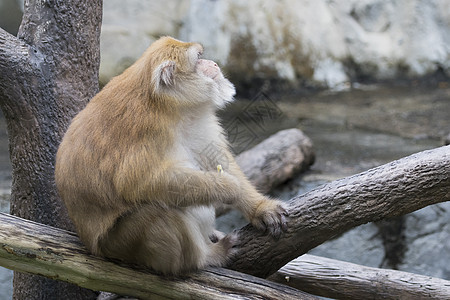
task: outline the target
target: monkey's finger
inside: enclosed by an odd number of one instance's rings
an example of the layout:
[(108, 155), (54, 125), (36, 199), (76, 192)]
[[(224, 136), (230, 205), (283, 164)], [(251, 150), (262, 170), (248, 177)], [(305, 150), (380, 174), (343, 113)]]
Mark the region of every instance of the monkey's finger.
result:
[(269, 214), (265, 216), (262, 220), (262, 221), (265, 231), (275, 238), (278, 239), (285, 230), (286, 232), (287, 226), (286, 218), (283, 214), (277, 213), (272, 213), (274, 214)]

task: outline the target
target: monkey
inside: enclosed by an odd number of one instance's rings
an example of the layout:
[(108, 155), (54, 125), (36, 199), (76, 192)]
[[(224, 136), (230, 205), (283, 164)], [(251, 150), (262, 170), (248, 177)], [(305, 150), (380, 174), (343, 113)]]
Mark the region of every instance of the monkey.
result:
[[(235, 88), (215, 62), (201, 58), (204, 50), (199, 43), (184, 42), (165, 36), (153, 42), (139, 59), (119, 75), (111, 79), (72, 120), (58, 148), (55, 165), (55, 180), (57, 189), (81, 240), (88, 250), (95, 255), (144, 266), (164, 275), (178, 275), (211, 266), (224, 266), (236, 252), (237, 233), (220, 233), (215, 228), (215, 206), (226, 204), (236, 208), (257, 228), (277, 237), (287, 229), (287, 211), (284, 203), (259, 193), (242, 172), (234, 158), (215, 112), (234, 100)], [(213, 146), (217, 155), (207, 155), (204, 150)]]

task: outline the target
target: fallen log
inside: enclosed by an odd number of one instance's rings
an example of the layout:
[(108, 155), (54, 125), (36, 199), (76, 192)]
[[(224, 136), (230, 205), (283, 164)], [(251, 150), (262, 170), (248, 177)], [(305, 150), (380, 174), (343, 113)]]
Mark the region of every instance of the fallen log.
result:
[(272, 281), (285, 284), (312, 294), (335, 299), (450, 299), (450, 281), (437, 278), (398, 271), (368, 267), (332, 259), (305, 254), (287, 264), (269, 278)]
[(312, 141), (300, 130), (295, 128), (280, 131), (266, 139), (261, 143), (237, 156), (236, 160), (242, 170), (252, 183), (263, 193), (267, 193), (275, 187), (293, 177), (297, 174), (308, 169), (314, 162), (315, 158)]

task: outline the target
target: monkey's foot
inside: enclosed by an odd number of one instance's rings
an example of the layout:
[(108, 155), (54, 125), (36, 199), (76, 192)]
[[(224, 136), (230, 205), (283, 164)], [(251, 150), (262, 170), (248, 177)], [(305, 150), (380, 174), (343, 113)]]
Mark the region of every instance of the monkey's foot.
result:
[(222, 246), (225, 251), (226, 249), (226, 255), (227, 259), (228, 259), (234, 255), (236, 255), (238, 250), (235, 246), (237, 245), (238, 240), (238, 236), (237, 231), (234, 231), (224, 236), (219, 242)]
[(214, 266), (223, 266), (227, 264), (233, 256), (237, 254), (237, 248), (233, 247), (237, 244), (238, 236), (234, 231), (233, 233), (228, 234), (218, 241), (217, 243), (211, 244), (211, 252), (209, 256), (207, 261), (207, 265)]
[(215, 230), (209, 235), (209, 240), (210, 238), (211, 242), (216, 243), (220, 240), (224, 238), (226, 235), (226, 234), (220, 231), (216, 230)]

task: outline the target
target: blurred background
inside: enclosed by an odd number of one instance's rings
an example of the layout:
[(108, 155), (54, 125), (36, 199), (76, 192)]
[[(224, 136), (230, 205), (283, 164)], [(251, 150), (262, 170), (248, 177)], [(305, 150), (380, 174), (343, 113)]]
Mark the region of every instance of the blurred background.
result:
[[(237, 100), (220, 114), (225, 121), (236, 117), (252, 102), (264, 100), (270, 102), (280, 114), (269, 120), (248, 120), (249, 147), (281, 129), (297, 127), (312, 139), (317, 160), (308, 172), (299, 175), (275, 191), (273, 195), (287, 200), (329, 181), (360, 172), (419, 151), (436, 147), (450, 142), (450, 0), (259, 0), (249, 1), (227, 0), (174, 0), (154, 1), (132, 0), (106, 0), (104, 4), (101, 51), (100, 84), (104, 84), (134, 62), (152, 42), (162, 35), (169, 35), (185, 41), (195, 41), (204, 44), (204, 56), (217, 62), (237, 88)], [(363, 225), (314, 249), (311, 253), (374, 267), (386, 267), (450, 280), (450, 203), (441, 203), (399, 218)], [(8, 211), (9, 188), (11, 180), (6, 128), (2, 117), (0, 121), (0, 190), (2, 211)], [(15, 35), (20, 24), (23, 4), (21, 0), (0, 0), (0, 26)], [(245, 223), (238, 214), (232, 213), (217, 220), (221, 229), (228, 231)], [(0, 299), (11, 299), (11, 272), (3, 269), (0, 278)]]

